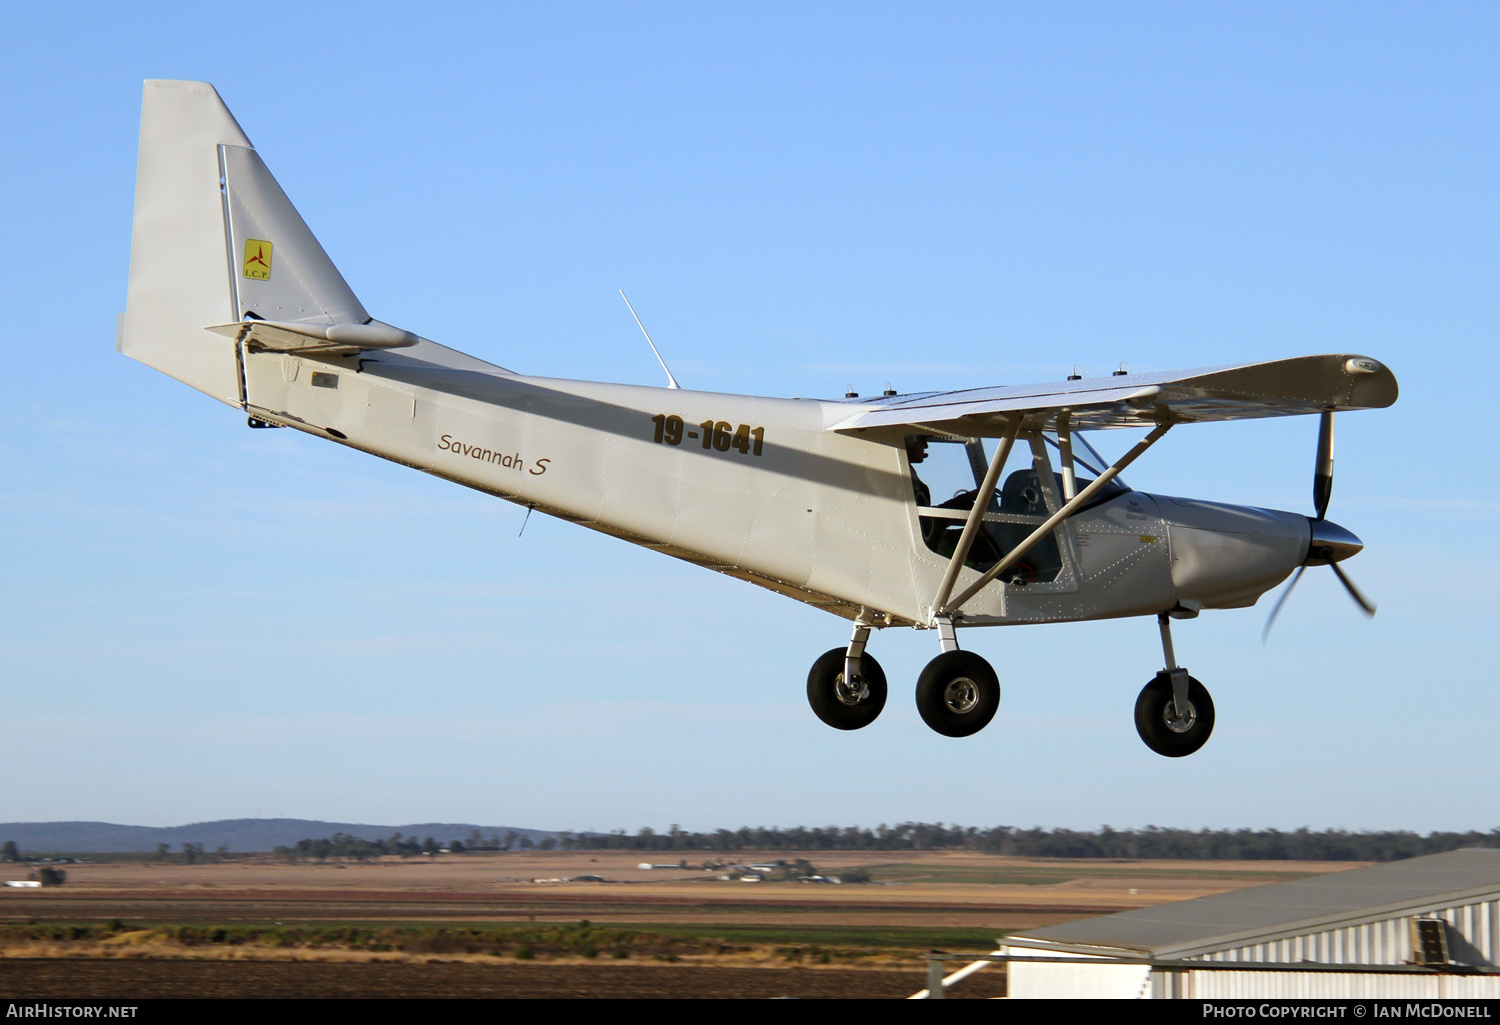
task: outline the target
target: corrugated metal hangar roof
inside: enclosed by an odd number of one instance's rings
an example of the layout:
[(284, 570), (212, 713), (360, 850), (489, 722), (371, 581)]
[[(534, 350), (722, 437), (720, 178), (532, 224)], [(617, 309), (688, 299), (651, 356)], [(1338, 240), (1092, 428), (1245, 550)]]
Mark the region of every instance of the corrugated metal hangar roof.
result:
[(1437, 908), (1500, 898), (1500, 849), (1471, 848), (1183, 901), (1052, 926), (1007, 937), (1006, 944), (1080, 950), (1111, 948), (1111, 954), (1167, 958), (1190, 957), (1223, 949)]

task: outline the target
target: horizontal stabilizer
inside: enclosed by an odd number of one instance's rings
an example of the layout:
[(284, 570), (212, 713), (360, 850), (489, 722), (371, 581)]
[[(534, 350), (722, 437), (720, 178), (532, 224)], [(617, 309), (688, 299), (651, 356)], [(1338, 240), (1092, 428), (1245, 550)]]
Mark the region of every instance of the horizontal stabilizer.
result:
[(348, 355), (361, 351), (413, 347), (420, 339), (416, 334), (376, 321), (365, 323), (322, 324), (248, 320), (240, 322), (211, 326), (207, 330), (245, 343), (249, 351), (260, 351), (307, 354)]
[(1056, 429), (1059, 414), (1065, 411), (1074, 430), (1147, 427), (1166, 422), (1208, 422), (1387, 407), (1396, 401), (1399, 389), (1393, 373), (1380, 362), (1361, 356), (1343, 354), (1301, 357), (1243, 365), (1115, 376), (1039, 385), (987, 388), (898, 396), (872, 403), (830, 427), (842, 433), (884, 428), (926, 430), (972, 437), (1002, 436), (1009, 418), (1021, 413), (1026, 430)]

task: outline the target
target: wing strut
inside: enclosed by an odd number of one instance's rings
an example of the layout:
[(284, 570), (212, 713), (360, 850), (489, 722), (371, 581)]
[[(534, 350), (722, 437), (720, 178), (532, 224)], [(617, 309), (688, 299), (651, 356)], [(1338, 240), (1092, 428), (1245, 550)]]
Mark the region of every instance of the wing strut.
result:
[(934, 607), (934, 614), (947, 615), (957, 610), (998, 576), (1012, 566), (1059, 524), (1089, 500), (1158, 440), (1172, 427), (1172, 421), (1160, 424), (1128, 452), (1050, 517), (1020, 544), (1014, 548), (955, 599), (945, 605)]
[(1076, 495), (1076, 478), (1070, 427), (1071, 409), (1062, 409), (1057, 416), (1056, 434), (1059, 452), (1064, 500), (1071, 500)]
[(1001, 442), (991, 460), (985, 475), (975, 495), (975, 499), (932, 605), (934, 609), (942, 609), (950, 596), (974, 540), (1020, 429), (1023, 418), (1020, 414), (1011, 414)]

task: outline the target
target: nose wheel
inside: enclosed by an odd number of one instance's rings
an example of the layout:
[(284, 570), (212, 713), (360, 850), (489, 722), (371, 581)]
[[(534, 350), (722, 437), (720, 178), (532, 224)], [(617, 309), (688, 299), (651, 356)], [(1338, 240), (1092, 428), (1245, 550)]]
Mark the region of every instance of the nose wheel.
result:
[(1213, 702), (1206, 688), (1185, 669), (1176, 665), (1170, 629), (1171, 612), (1161, 612), (1158, 617), (1166, 666), (1140, 693), (1136, 701), (1134, 716), (1138, 734), (1152, 751), (1166, 757), (1183, 757), (1198, 751), (1207, 741), (1213, 730), (1215, 716)]
[(1198, 751), (1208, 740), (1214, 725), (1214, 706), (1208, 691), (1198, 680), (1189, 676), (1186, 680), (1186, 701), (1181, 703), (1175, 698), (1172, 676), (1164, 670), (1142, 689), (1135, 705), (1135, 724), (1140, 737), (1153, 752), (1168, 757), (1183, 757)]

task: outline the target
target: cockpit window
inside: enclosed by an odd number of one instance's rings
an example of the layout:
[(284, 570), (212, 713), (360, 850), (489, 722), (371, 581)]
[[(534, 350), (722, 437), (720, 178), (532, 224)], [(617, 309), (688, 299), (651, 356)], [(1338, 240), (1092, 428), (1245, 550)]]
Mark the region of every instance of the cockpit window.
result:
[[(937, 554), (950, 558), (957, 546), (967, 515), (972, 510), (990, 458), (982, 441), (913, 437), (907, 438), (906, 447), (923, 542)], [(1050, 514), (1037, 471), (1031, 466), (1011, 471), (988, 504), (986, 519), (965, 560), (966, 565), (983, 573), (1023, 540)], [(1062, 566), (1056, 538), (1051, 535), (1037, 544), (1003, 575), (1007, 582), (1018, 584), (1055, 580)], [(1018, 443), (1011, 456), (1014, 462), (1028, 447)]]
[[(1109, 465), (1079, 432), (1071, 435), (1073, 481), (1070, 493), (1064, 472), (1064, 462), (1055, 432), (1044, 432), (1041, 441), (1019, 439), (1011, 453), (1011, 469), (989, 503), (980, 533), (976, 536), (964, 563), (983, 573), (1023, 541), (1068, 499), (1090, 485)], [(988, 460), (998, 440), (944, 438), (912, 435), (906, 438), (906, 450), (923, 543), (939, 555), (951, 558), (988, 467)], [(1055, 534), (1040, 541), (1003, 575), (1010, 584), (1054, 581), (1063, 565)], [(1130, 490), (1117, 476), (1089, 501), (1088, 508), (1110, 500)]]
[(987, 465), (987, 457), (981, 442), (966, 443), (957, 439), (911, 436), (906, 443), (908, 460), (912, 467), (913, 486), (919, 506), (934, 506), (975, 490), (982, 481)]

